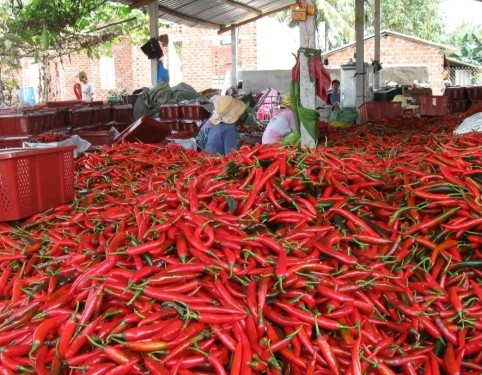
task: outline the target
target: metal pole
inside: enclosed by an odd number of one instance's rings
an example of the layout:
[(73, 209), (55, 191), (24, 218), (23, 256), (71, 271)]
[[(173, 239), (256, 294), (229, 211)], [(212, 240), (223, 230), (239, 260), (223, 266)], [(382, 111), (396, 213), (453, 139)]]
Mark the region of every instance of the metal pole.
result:
[[(156, 1), (149, 4), (149, 15), (150, 21), (149, 25), (150, 29), (150, 38), (158, 38), (159, 34), (158, 19), (158, 2)], [(157, 83), (157, 60), (152, 58), (151, 63), (151, 84), (154, 85)]]

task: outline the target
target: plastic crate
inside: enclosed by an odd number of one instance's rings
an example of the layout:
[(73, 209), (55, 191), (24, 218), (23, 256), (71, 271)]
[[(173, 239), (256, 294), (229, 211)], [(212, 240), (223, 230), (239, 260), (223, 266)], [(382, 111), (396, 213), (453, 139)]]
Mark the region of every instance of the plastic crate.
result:
[(363, 123), (369, 121), (378, 121), (384, 118), (399, 118), (403, 117), (403, 112), (401, 102), (385, 102), (378, 101), (374, 102), (366, 102), (362, 104), (359, 108), (360, 122)]
[(181, 104), (180, 107), (180, 111), (181, 117), (182, 119), (197, 120), (204, 120), (209, 118), (210, 114), (205, 108), (200, 105), (186, 104)]
[(174, 131), (178, 132), (182, 130), (183, 130), (181, 126), (181, 121), (179, 120), (160, 120), (160, 123), (170, 128), (172, 133), (172, 131)]
[(179, 104), (162, 104), (159, 106), (159, 110), (161, 119), (166, 120), (176, 120), (180, 118), (181, 117), (181, 113)]
[(23, 112), (22, 116), (18, 118), (19, 123), (18, 125), (19, 133), (16, 135), (25, 135), (29, 134), (32, 135), (36, 135), (41, 133), (45, 131), (45, 116), (41, 110), (35, 110), (33, 111), (27, 111)]
[(194, 121), (181, 121), (181, 130), (191, 132), (195, 134), (196, 134), (199, 132), (199, 128), (196, 122)]
[(133, 142), (156, 143), (162, 142), (171, 132), (170, 127), (146, 115), (139, 119), (122, 132), (115, 138), (115, 143), (124, 142)]
[(467, 110), (468, 106), (468, 101), (466, 100), (449, 100), (448, 103), (449, 111), (452, 113), (464, 112)]
[(482, 99), (478, 100), (474, 100), (476, 99), (469, 101), (468, 104), (469, 108), (476, 105), (479, 106), (481, 106), (482, 104)]
[(131, 124), (133, 120), (133, 106), (130, 104), (113, 104), (111, 107), (111, 120), (120, 123), (126, 123)]
[(444, 91), (444, 96), (447, 96), (449, 99), (449, 101), (455, 101), (466, 100), (467, 98), (467, 88), (465, 87), (446, 87)]
[(7, 149), (0, 151), (0, 221), (6, 221), (17, 220), (31, 215), (72, 201), (75, 197), (74, 182), (74, 158), (73, 153), (75, 146), (60, 147), (39, 149)]
[(441, 96), (421, 95), (420, 98), (420, 112), (422, 116), (443, 116), (448, 114), (448, 96)]
[(68, 100), (64, 101), (54, 101), (46, 102), (45, 105), (46, 107), (55, 108), (69, 108), (82, 105), (82, 101), (78, 100)]
[(115, 130), (108, 129), (110, 130), (82, 130), (77, 133), (80, 137), (90, 143), (94, 146), (103, 146), (105, 145), (110, 146), (113, 144), (116, 134)]
[(103, 124), (107, 123), (111, 121), (111, 109), (110, 105), (102, 105), (98, 106), (92, 106), (92, 116), (91, 123), (94, 124)]
[(69, 125), (74, 127), (85, 126), (89, 126), (92, 122), (92, 107), (86, 106), (80, 106), (82, 107), (71, 108), (68, 110), (69, 116)]
[(40, 111), (44, 118), (43, 123), (43, 127), (42, 132), (49, 131), (55, 129), (59, 129), (64, 128), (69, 126), (67, 112), (62, 109), (56, 109), (54, 110), (46, 108)]
[(477, 100), (482, 100), (482, 86), (471, 86), (473, 87), (468, 87), (466, 88), (467, 92), (467, 97), (470, 101)]
[(0, 137), (0, 149), (11, 148), (17, 148), (22, 147), (23, 143), (29, 140), (29, 137)]
[(4, 137), (7, 136), (19, 136), (23, 134), (31, 134), (29, 133), (23, 133), (20, 127), (20, 119), (23, 115), (20, 113), (18, 113), (14, 110), (2, 110), (0, 116), (0, 136)]

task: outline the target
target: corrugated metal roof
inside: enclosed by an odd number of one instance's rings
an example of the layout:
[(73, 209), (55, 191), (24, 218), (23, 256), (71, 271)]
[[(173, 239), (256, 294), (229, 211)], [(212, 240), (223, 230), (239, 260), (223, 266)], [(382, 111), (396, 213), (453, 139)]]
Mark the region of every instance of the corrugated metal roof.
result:
[[(201, 27), (205, 28), (216, 29), (220, 32), (228, 31), (233, 28), (256, 20), (262, 17), (287, 9), (297, 2), (290, 0), (183, 0), (164, 0), (157, 1), (160, 20), (186, 25), (190, 27)], [(128, 5), (132, 8), (146, 8), (153, 0), (118, 0), (118, 2)]]

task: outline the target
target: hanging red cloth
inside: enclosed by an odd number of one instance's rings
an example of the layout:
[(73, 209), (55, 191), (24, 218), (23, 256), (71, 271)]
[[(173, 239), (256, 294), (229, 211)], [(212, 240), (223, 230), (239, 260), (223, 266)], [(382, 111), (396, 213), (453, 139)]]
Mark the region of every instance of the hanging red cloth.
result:
[[(316, 95), (321, 99), (326, 102), (328, 95), (328, 90), (331, 85), (331, 80), (330, 75), (324, 67), (319, 50), (317, 50), (306, 48), (300, 48), (299, 52), (300, 51), (307, 55), (310, 78), (315, 81), (315, 87)], [(295, 64), (292, 69), (292, 80), (300, 83), (300, 56), (298, 51)]]

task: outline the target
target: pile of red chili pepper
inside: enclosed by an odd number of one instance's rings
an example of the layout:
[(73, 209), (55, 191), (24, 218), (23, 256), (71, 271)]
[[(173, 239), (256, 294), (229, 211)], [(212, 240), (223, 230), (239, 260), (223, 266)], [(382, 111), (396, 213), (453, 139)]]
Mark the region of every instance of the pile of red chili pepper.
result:
[(70, 138), (70, 135), (66, 133), (56, 132), (45, 132), (30, 138), (30, 142), (39, 143), (44, 143), (59, 142), (67, 139)]
[(325, 133), (327, 147), (305, 150), (275, 146), (245, 146), (228, 157), (217, 157), (171, 145), (166, 147), (127, 143), (87, 154), (77, 161), (76, 201), (13, 223), (0, 223), (0, 374), (269, 374), (480, 374), (482, 370), (482, 134), (451, 135), (455, 122), (452, 116), (408, 125), (381, 123)]

